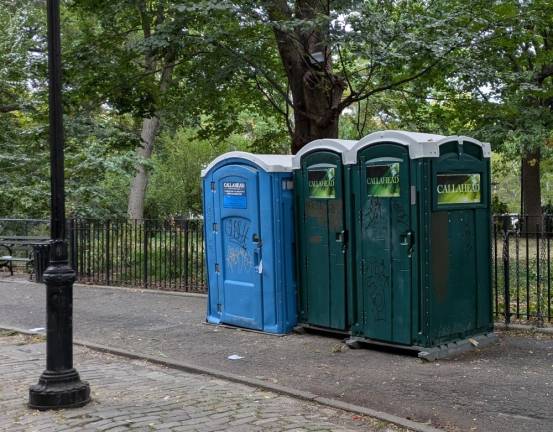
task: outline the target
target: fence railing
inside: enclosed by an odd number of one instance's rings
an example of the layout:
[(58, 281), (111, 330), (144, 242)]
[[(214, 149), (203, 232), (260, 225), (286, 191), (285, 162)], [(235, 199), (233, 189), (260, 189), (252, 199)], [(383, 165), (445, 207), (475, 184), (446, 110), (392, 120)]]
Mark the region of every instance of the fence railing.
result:
[(68, 239), (70, 250), (70, 261), (77, 274), (79, 282), (86, 283), (138, 287), (175, 291), (196, 292), (206, 292), (205, 259), (203, 232), (203, 224), (201, 220), (100, 220), (78, 219), (68, 221)]
[[(69, 219), (67, 229), (67, 235), (70, 248), (70, 261), (77, 274), (78, 282), (192, 292), (207, 293), (203, 228), (203, 220), (113, 220)], [(530, 322), (539, 325), (553, 322), (552, 273), (553, 214), (536, 217), (513, 215), (495, 215), (493, 219), (492, 250), (493, 308), (495, 318), (507, 322)], [(48, 230), (48, 221), (34, 220), (0, 219), (0, 234), (25, 235), (45, 235)]]
[(494, 310), (495, 318), (503, 320), (507, 323), (516, 322), (532, 322), (539, 326), (544, 324), (553, 322), (553, 306), (551, 294), (551, 245), (553, 237), (553, 215), (544, 215), (540, 217), (512, 215), (495, 215), (493, 220), (492, 259), (492, 270), (494, 297)]
[(25, 236), (29, 237), (44, 236), (49, 236), (49, 220), (45, 219), (29, 219), (7, 218), (0, 218), (0, 236)]

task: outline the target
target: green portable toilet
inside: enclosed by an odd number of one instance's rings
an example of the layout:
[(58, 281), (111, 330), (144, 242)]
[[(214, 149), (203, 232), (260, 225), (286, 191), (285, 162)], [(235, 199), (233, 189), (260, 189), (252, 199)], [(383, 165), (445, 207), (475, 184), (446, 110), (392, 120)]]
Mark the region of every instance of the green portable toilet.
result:
[(493, 334), (490, 258), (490, 148), (488, 144), (463, 136), (445, 136), (397, 131), (375, 132), (362, 139), (348, 152), (345, 162), (351, 165), (352, 204), (355, 216), (354, 233), (357, 239), (355, 249), (356, 277), (355, 302), (352, 309), (351, 347), (362, 341), (397, 345), (417, 349), (421, 358), (434, 359), (495, 340)]
[(351, 213), (349, 203), (349, 168), (343, 165), (343, 157), (357, 141), (330, 139), (320, 139), (307, 144), (293, 158), (295, 193), (298, 285), (298, 323), (303, 326), (342, 332), (349, 331), (350, 320), (348, 310), (351, 306), (351, 299), (347, 288), (352, 286), (351, 259), (351, 250), (348, 232)]

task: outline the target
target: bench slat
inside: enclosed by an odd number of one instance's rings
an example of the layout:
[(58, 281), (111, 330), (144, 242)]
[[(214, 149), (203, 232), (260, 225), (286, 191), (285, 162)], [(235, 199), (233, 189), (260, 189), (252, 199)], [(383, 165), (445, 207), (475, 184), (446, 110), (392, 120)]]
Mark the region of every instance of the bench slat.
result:
[(0, 256), (0, 261), (22, 261), (29, 262), (33, 260), (29, 258), (18, 257), (4, 256), (3, 256), (1, 258)]

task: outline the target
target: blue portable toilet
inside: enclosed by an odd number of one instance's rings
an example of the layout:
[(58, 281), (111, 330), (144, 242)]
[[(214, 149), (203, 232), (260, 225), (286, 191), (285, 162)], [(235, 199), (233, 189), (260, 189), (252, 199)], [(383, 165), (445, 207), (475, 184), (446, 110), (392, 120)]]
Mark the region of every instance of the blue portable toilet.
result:
[(258, 155), (245, 152), (229, 152), (216, 158), (202, 171), (207, 272), (208, 276), (208, 297), (207, 322), (215, 324), (227, 324), (277, 334), (288, 333), (296, 324), (296, 287), (294, 273), (294, 241), (292, 156), (278, 155)]

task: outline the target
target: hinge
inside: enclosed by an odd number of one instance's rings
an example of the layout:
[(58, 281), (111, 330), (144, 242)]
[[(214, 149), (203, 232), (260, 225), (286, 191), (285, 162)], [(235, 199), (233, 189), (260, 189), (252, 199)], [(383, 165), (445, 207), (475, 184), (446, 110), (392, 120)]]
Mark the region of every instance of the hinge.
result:
[(282, 189), (285, 190), (293, 190), (294, 188), (294, 184), (293, 180), (282, 180)]
[(217, 312), (221, 313), (223, 310), (223, 305), (219, 303), (217, 305)]
[(218, 273), (220, 272), (220, 267), (218, 263), (216, 263), (215, 266), (215, 272)]
[(211, 182), (211, 191), (214, 192), (215, 192), (216, 188), (216, 186), (215, 182)]
[(217, 223), (213, 223), (213, 228), (212, 226), (213, 232), (218, 232), (218, 225)]

